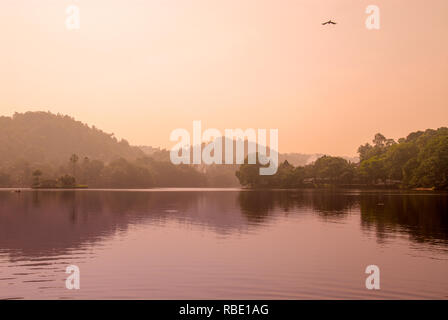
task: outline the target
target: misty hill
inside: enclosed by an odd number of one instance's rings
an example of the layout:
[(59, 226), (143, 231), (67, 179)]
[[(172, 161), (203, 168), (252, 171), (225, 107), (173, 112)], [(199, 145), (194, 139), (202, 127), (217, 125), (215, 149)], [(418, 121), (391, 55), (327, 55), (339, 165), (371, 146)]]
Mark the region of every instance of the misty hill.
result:
[[(208, 187), (239, 187), (240, 183), (236, 175), (240, 165), (232, 164), (218, 165), (214, 164), (210, 165), (200, 164), (202, 165), (193, 165), (194, 168), (205, 175)], [(292, 165), (298, 167), (309, 165), (313, 163), (320, 158), (324, 156), (323, 154), (282, 153), (279, 153), (279, 163), (287, 162)], [(139, 146), (140, 149), (149, 157), (157, 161), (166, 162), (170, 161), (170, 150), (152, 147), (150, 146)], [(259, 150), (259, 146), (252, 142), (244, 141), (244, 158), (248, 156), (249, 143), (254, 150)], [(222, 163), (225, 164), (225, 143), (227, 138), (221, 136), (223, 149), (222, 152)], [(359, 157), (341, 157), (344, 159), (352, 163), (359, 163)], [(236, 142), (233, 140), (233, 158), (235, 164), (236, 158)], [(192, 146), (189, 151), (190, 153), (190, 160), (192, 164)], [(202, 151), (206, 144), (202, 143)], [(269, 154), (269, 147), (267, 147), (268, 152)]]
[[(304, 166), (310, 164), (314, 162), (326, 154), (314, 153), (316, 154), (292, 153), (279, 153), (279, 164), (287, 160), (291, 165), (298, 166)], [(152, 146), (138, 146), (147, 156), (160, 161), (170, 161), (170, 151), (165, 149), (150, 147)], [(359, 163), (359, 157), (355, 157), (341, 156), (346, 160), (353, 163)], [(248, 144), (245, 140), (244, 151), (244, 157), (247, 157), (248, 151)], [(223, 149), (223, 161), (224, 163), (225, 154), (224, 141), (226, 138), (222, 136), (223, 142), (222, 141)], [(234, 142), (234, 160), (235, 158), (235, 144)], [(254, 147), (258, 150), (258, 144)], [(190, 149), (190, 155), (192, 155), (192, 151)], [(203, 148), (205, 145), (203, 142)], [(266, 148), (269, 150), (269, 147)]]
[(74, 152), (82, 158), (86, 157), (101, 160), (106, 162), (121, 158), (130, 159), (135, 159), (145, 155), (139, 148), (130, 146), (128, 142), (124, 140), (119, 141), (111, 134), (106, 133), (94, 127), (89, 126), (68, 116), (53, 114), (49, 112), (28, 112), (24, 113), (16, 113), (11, 117), (0, 117), (0, 165), (11, 165), (20, 160), (25, 160), (30, 163), (45, 163), (60, 164), (65, 163)]
[(140, 188), (163, 187), (202, 187), (206, 185), (206, 177), (193, 167), (182, 165), (177, 166), (167, 161), (158, 161), (145, 155), (143, 151), (137, 147), (130, 146), (128, 142), (124, 140), (118, 141), (114, 136), (75, 120), (69, 116), (57, 115), (47, 112), (28, 112), (23, 114), (17, 113), (12, 117), (0, 117), (0, 187), (37, 187), (42, 188), (71, 187), (79, 185), (87, 185), (93, 188)]

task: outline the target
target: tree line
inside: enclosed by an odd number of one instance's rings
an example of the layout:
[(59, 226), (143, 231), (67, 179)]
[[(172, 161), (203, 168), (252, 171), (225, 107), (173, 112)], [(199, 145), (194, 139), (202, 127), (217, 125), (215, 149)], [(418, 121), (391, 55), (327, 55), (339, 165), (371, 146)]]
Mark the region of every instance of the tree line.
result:
[(206, 168), (186, 165), (174, 166), (169, 159), (169, 151), (161, 150), (148, 155), (139, 148), (132, 146), (125, 140), (119, 140), (112, 134), (106, 133), (93, 126), (89, 126), (68, 116), (46, 112), (28, 112), (24, 113), (16, 113), (11, 117), (0, 117), (0, 187), (66, 187), (85, 186), (103, 188), (138, 188), (161, 187), (223, 187), (240, 186), (235, 176), (236, 166), (211, 166)]
[(448, 128), (431, 129), (409, 133), (408, 137), (397, 140), (389, 139), (378, 132), (371, 142), (358, 147), (359, 162), (326, 155), (307, 165), (291, 164), (294, 159), (285, 155), (280, 155), (281, 163), (276, 174), (272, 176), (259, 176), (259, 164), (249, 165), (173, 165), (169, 160), (169, 150), (151, 150), (151, 154), (147, 154), (137, 147), (132, 146), (125, 140), (119, 140), (112, 135), (75, 120), (71, 117), (44, 112), (15, 113), (12, 117), (0, 117), (0, 187), (64, 187), (85, 186), (103, 188), (195, 187), (235, 187), (239, 185), (256, 188), (291, 188), (337, 186), (394, 186), (404, 188), (425, 188), (448, 189)]
[(140, 188), (163, 187), (203, 187), (207, 185), (206, 176), (191, 166), (183, 165), (174, 165), (169, 162), (156, 161), (148, 157), (143, 157), (133, 161), (122, 158), (106, 163), (100, 160), (93, 160), (87, 157), (80, 158), (77, 154), (73, 154), (67, 161), (65, 165), (55, 166), (48, 165), (44, 166), (34, 165), (27, 163), (22, 163), (18, 171), (5, 173), (0, 172), (0, 186), (5, 187), (13, 186), (43, 188), (66, 188), (83, 187), (106, 188)]
[(406, 188), (415, 188), (448, 189), (448, 128), (443, 127), (436, 130), (430, 129), (411, 133), (406, 137), (398, 140), (388, 139), (380, 133), (376, 134), (372, 142), (359, 146), (358, 151), (360, 159), (359, 163), (350, 162), (340, 157), (322, 156), (313, 163), (305, 166), (294, 167), (286, 161), (280, 164), (277, 173), (272, 176), (260, 176), (258, 169), (261, 164), (247, 164), (247, 157), (245, 162), (236, 173), (242, 186), (257, 188), (291, 188), (337, 186), (382, 186)]

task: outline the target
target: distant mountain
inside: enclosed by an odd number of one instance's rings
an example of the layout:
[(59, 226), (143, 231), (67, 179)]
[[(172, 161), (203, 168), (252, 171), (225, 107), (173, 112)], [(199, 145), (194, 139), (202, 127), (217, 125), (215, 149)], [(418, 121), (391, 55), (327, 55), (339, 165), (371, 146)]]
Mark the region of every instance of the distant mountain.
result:
[(81, 158), (87, 157), (108, 162), (120, 158), (132, 160), (145, 155), (139, 148), (130, 146), (126, 140), (119, 141), (111, 134), (106, 133), (94, 127), (89, 126), (68, 116), (46, 112), (27, 112), (25, 113), (16, 113), (11, 117), (0, 117), (0, 165), (13, 165), (16, 161), (25, 160), (30, 163), (66, 163), (72, 154), (76, 154)]

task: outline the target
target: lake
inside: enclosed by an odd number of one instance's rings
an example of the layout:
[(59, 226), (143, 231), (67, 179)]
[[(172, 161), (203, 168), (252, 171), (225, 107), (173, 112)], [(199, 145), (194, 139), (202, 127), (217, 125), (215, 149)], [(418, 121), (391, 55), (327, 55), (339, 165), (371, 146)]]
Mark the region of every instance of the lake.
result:
[[(150, 190), (86, 190), (66, 191), (22, 190), (21, 194), (6, 190), (0, 190), (0, 298), (5, 299), (287, 299), (448, 299), (448, 193), (338, 190), (333, 191), (289, 190), (256, 191), (232, 189), (155, 189)], [(80, 268), (80, 290), (68, 290), (65, 285), (66, 269), (71, 264)], [(377, 265), (380, 270), (380, 290), (366, 290), (367, 265)]]

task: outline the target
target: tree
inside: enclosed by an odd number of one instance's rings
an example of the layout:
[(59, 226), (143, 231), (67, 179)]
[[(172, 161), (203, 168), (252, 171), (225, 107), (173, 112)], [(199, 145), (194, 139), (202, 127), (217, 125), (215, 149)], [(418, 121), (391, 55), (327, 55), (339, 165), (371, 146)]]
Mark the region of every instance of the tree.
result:
[(340, 157), (323, 156), (317, 160), (314, 164), (314, 177), (320, 181), (334, 185), (344, 183), (349, 183), (353, 179), (354, 173), (354, 168), (348, 162), (348, 161)]
[(398, 143), (391, 139), (386, 139), (382, 134), (377, 134), (373, 140), (374, 146), (369, 148), (366, 144), (358, 149), (361, 161), (358, 172), (360, 177), (366, 182), (371, 183), (375, 183), (379, 180), (385, 181), (389, 179), (397, 181), (401, 181), (401, 186), (407, 188), (414, 188), (418, 187), (442, 189), (448, 189), (448, 128), (444, 127), (435, 130), (431, 129), (411, 133), (405, 138), (398, 139)]
[[(269, 187), (273, 180), (273, 176), (262, 176), (259, 171), (261, 166), (258, 160), (259, 158), (257, 153), (256, 158), (257, 160), (255, 164), (248, 164), (248, 157), (245, 158), (244, 162), (239, 169), (235, 174), (239, 181), (241, 185), (254, 188), (261, 187)], [(277, 171), (276, 176), (279, 172)]]
[(373, 141), (372, 141), (375, 147), (384, 147), (385, 145), (386, 140), (387, 140), (385, 136), (380, 133), (377, 133), (374, 137)]
[(362, 180), (370, 184), (376, 184), (380, 180), (385, 180), (386, 176), (384, 168), (384, 164), (383, 159), (378, 156), (375, 156), (365, 161), (361, 162), (359, 169), (359, 174)]
[(384, 161), (384, 165), (386, 172), (387, 178), (395, 180), (402, 180), (404, 175), (404, 169), (408, 161), (412, 158), (418, 156), (418, 151), (415, 145), (406, 142), (402, 140), (401, 143), (393, 145), (385, 154)]
[(370, 155), (373, 148), (369, 143), (367, 143), (365, 144), (360, 146), (357, 151), (359, 151), (358, 152), (360, 159), (361, 162), (370, 158)]
[(275, 183), (275, 187), (285, 188), (289, 188), (297, 186), (298, 182), (299, 181), (296, 181), (295, 169), (286, 159), (284, 162), (279, 165), (277, 172), (274, 176), (274, 179), (270, 179)]
[(417, 159), (418, 164), (410, 178), (409, 184), (412, 186), (421, 187), (433, 187), (437, 189), (448, 189), (448, 134), (446, 135), (438, 135), (431, 138), (422, 148)]

